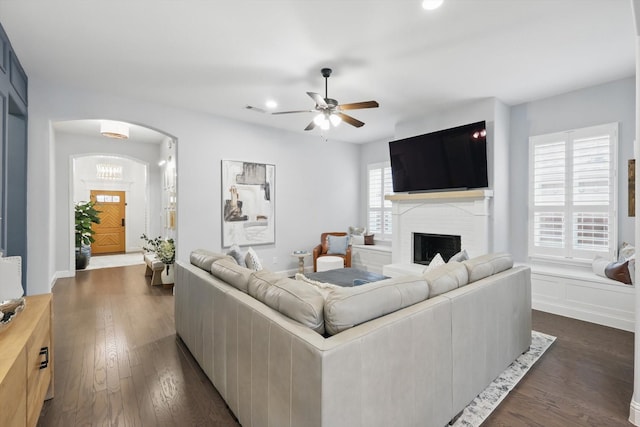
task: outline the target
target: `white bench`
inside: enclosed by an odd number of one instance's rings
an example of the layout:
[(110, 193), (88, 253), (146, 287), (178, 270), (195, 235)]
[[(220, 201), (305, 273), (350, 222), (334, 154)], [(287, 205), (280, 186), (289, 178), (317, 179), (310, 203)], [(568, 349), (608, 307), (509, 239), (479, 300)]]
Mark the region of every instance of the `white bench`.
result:
[(151, 285), (162, 285), (161, 277), (161, 273), (165, 266), (163, 262), (160, 261), (154, 253), (144, 253), (144, 259), (146, 266), (145, 277), (151, 276)]

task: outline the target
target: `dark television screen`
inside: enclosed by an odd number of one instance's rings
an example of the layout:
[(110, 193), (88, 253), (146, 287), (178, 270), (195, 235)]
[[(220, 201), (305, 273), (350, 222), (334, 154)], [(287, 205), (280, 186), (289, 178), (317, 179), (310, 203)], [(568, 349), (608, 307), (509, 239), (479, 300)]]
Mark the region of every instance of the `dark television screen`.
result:
[(457, 127), (395, 141), (389, 143), (391, 166), (394, 192), (420, 192), (434, 190), (476, 188), (488, 187), (486, 144), (486, 126), (484, 121)]

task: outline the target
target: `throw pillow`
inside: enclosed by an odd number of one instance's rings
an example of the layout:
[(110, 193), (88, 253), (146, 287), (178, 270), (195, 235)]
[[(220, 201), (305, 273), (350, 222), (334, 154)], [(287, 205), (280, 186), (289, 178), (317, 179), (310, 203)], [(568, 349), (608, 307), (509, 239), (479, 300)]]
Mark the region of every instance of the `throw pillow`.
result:
[(592, 262), (592, 269), (593, 273), (602, 277), (607, 277), (605, 273), (605, 270), (607, 266), (610, 262), (609, 260), (599, 256), (596, 256)]
[(364, 244), (367, 245), (374, 245), (374, 234), (364, 235)]
[(240, 249), (239, 245), (235, 244), (230, 247), (230, 250), (226, 254), (234, 258), (238, 264), (239, 265), (246, 268), (246, 264), (245, 259), (246, 255), (242, 253), (241, 249)]
[(365, 233), (365, 228), (363, 227), (349, 226), (348, 229), (349, 242), (348, 243), (349, 245), (356, 244), (365, 244), (363, 243), (356, 243), (356, 241), (353, 237), (363, 237)]
[(625, 284), (631, 284), (631, 280), (628, 267), (629, 261), (623, 262), (615, 262), (608, 264), (605, 268), (605, 275), (609, 278), (621, 282)]
[(262, 265), (258, 256), (251, 246), (249, 248), (245, 257), (245, 261), (247, 268), (248, 268), (255, 271), (259, 271), (263, 269)]
[(352, 235), (356, 235), (361, 236), (365, 234), (365, 229), (366, 228), (362, 227), (349, 226), (348, 231), (349, 234)]
[(464, 248), (463, 250), (453, 255), (447, 262), (461, 262), (469, 259), (468, 253)]
[(438, 266), (446, 264), (440, 253), (437, 253), (433, 258), (430, 263), (424, 271), (425, 272), (430, 270)]
[(348, 244), (348, 236), (340, 236), (328, 235), (327, 238), (328, 243), (327, 254), (335, 254), (346, 255), (347, 248)]
[(351, 238), (351, 244), (354, 245), (364, 245), (365, 243), (365, 237), (361, 235), (352, 235)]
[(619, 251), (619, 254), (618, 261), (625, 261), (634, 256), (635, 254), (635, 247), (626, 242), (623, 242)]

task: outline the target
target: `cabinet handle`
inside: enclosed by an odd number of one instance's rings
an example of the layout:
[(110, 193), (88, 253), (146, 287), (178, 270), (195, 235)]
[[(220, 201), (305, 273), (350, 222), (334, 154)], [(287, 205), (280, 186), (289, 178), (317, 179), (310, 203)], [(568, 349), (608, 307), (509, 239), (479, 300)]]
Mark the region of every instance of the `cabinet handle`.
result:
[(47, 347), (42, 347), (39, 353), (39, 355), (43, 355), (45, 356), (45, 360), (40, 362), (39, 369), (44, 369), (48, 367), (49, 361), (49, 348)]

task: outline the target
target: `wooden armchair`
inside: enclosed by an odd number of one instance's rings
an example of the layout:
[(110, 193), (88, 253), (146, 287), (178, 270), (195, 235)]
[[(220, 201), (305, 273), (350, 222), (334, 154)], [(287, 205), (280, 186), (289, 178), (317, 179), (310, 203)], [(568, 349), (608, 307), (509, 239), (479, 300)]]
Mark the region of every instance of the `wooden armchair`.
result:
[(324, 256), (334, 256), (344, 258), (344, 267), (351, 267), (351, 245), (347, 245), (346, 255), (339, 254), (327, 253), (328, 247), (327, 235), (340, 236), (347, 236), (347, 232), (327, 232), (321, 234), (321, 243), (313, 248), (313, 262), (314, 272), (317, 271), (317, 258)]

